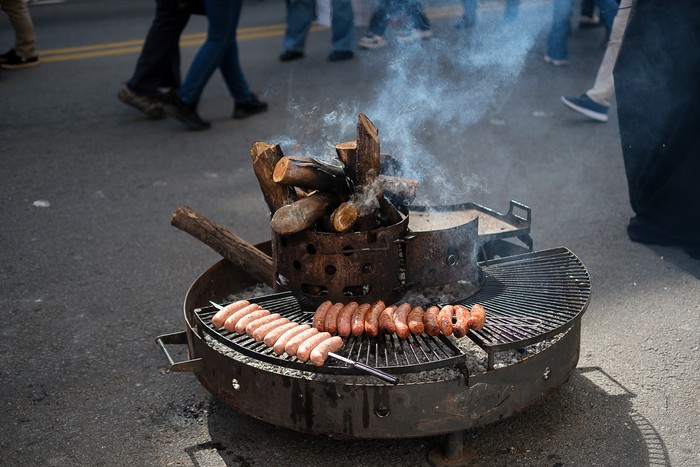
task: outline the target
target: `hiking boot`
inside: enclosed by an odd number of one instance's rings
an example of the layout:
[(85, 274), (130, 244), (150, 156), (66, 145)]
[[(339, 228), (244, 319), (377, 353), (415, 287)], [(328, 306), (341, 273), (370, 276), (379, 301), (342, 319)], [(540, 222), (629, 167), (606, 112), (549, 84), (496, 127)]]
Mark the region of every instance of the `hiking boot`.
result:
[(591, 99), (585, 94), (585, 93), (578, 97), (561, 97), (562, 103), (571, 109), (599, 122), (608, 122), (608, 106), (602, 105), (597, 103)]
[(165, 107), (166, 113), (184, 124), (192, 130), (199, 131), (208, 129), (211, 125), (210, 122), (203, 120), (198, 114), (196, 110), (196, 104), (185, 104), (179, 97), (175, 97)]
[(368, 33), (368, 34), (362, 37), (358, 42), (358, 47), (362, 49), (377, 49), (386, 46), (386, 40), (381, 36), (372, 33)]
[(246, 118), (259, 113), (265, 112), (268, 108), (268, 104), (259, 100), (256, 95), (251, 93), (251, 97), (248, 101), (240, 102), (236, 102), (234, 107), (233, 118), (236, 119), (241, 119)]
[(331, 52), (328, 57), (328, 61), (332, 62), (336, 62), (341, 61), (352, 59), (354, 57), (354, 53), (351, 51), (340, 51), (336, 50), (332, 52)]
[(119, 100), (128, 105), (135, 108), (154, 119), (163, 119), (166, 115), (162, 102), (158, 99), (150, 96), (134, 93), (125, 83), (119, 91), (117, 96)]
[(279, 60), (283, 62), (287, 62), (303, 58), (304, 56), (303, 52), (288, 50), (286, 50), (279, 56)]
[(25, 59), (16, 54), (15, 49), (11, 49), (4, 54), (0, 55), (0, 67), (7, 69), (15, 69), (33, 67), (39, 65), (39, 60), (38, 56), (30, 57), (32, 58)]

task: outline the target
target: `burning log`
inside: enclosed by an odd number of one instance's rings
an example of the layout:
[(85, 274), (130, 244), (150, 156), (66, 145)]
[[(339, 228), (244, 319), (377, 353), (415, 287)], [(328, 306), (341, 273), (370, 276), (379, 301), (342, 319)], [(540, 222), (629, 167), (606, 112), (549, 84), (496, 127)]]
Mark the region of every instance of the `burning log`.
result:
[(271, 221), (271, 226), (278, 234), (285, 235), (290, 235), (301, 231), (310, 227), (336, 206), (339, 202), (338, 196), (333, 193), (318, 191), (308, 196), (282, 207), (275, 211)]
[(406, 205), (410, 204), (416, 197), (419, 184), (418, 180), (393, 176), (384, 175), (382, 174), (377, 177), (377, 186), (379, 193), (377, 194), (385, 194), (393, 203)]
[(173, 214), (171, 220), (172, 225), (196, 238), (204, 243), (229, 261), (247, 272), (256, 279), (271, 286), (273, 285), (273, 265), (272, 258), (224, 227), (218, 225), (183, 204)]
[(275, 166), (272, 178), (274, 182), (286, 185), (325, 191), (332, 191), (346, 196), (349, 192), (348, 183), (343, 168), (339, 166), (335, 166), (310, 157), (296, 156), (285, 156), (280, 159)]
[(359, 216), (359, 210), (355, 203), (351, 201), (346, 201), (336, 208), (330, 217), (331, 226), (334, 231), (341, 233), (350, 230), (355, 224)]
[(251, 154), (254, 172), (261, 188), (262, 193), (271, 213), (275, 213), (279, 208), (292, 202), (296, 199), (295, 191), (287, 185), (275, 183), (273, 179), (274, 170), (276, 165), (284, 156), (279, 145), (260, 142), (256, 142), (252, 144)]

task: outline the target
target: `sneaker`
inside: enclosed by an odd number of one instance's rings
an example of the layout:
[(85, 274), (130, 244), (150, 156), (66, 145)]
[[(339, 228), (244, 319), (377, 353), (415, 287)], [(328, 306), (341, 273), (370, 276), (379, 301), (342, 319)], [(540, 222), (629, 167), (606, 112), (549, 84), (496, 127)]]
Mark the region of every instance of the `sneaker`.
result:
[(192, 130), (199, 131), (207, 129), (211, 126), (210, 122), (203, 120), (198, 114), (196, 110), (196, 104), (185, 104), (179, 97), (175, 97), (171, 102), (165, 106), (166, 113), (180, 121)]
[(602, 26), (603, 24), (599, 17), (582, 16), (580, 17), (579, 26), (578, 24), (579, 29), (587, 29), (596, 28)]
[(303, 58), (304, 56), (303, 52), (288, 50), (286, 50), (279, 56), (279, 60), (283, 62), (287, 62)]
[(571, 109), (599, 122), (608, 122), (608, 111), (609, 107), (597, 103), (591, 99), (585, 94), (585, 93), (578, 97), (561, 97), (562, 103)]
[(554, 59), (551, 57), (545, 54), (544, 59), (545, 62), (557, 67), (561, 66), (565, 66), (569, 64), (569, 60), (565, 59), (560, 60), (556, 59)]
[(342, 51), (334, 50), (336, 51), (331, 52), (328, 57), (328, 61), (333, 62), (335, 62), (347, 60), (354, 58), (354, 53), (351, 51)]
[(358, 47), (362, 49), (377, 49), (386, 46), (386, 40), (381, 36), (372, 33), (368, 33), (368, 34), (362, 37), (358, 42)]
[(397, 36), (398, 40), (406, 42), (430, 38), (433, 34), (431, 30), (423, 30), (415, 28), (410, 31), (402, 33)]
[(236, 119), (242, 119), (256, 114), (261, 113), (266, 111), (268, 107), (267, 103), (260, 101), (255, 95), (251, 93), (251, 97), (248, 101), (240, 102), (236, 102), (234, 107), (233, 118)]
[(157, 119), (165, 118), (166, 114), (162, 102), (158, 99), (150, 96), (134, 93), (125, 83), (119, 91), (117, 96), (119, 100), (128, 105), (137, 109), (152, 118)]
[(32, 58), (25, 59), (16, 54), (16, 52), (13, 48), (8, 51), (0, 56), (0, 67), (7, 69), (14, 69), (31, 67), (39, 65), (39, 60), (38, 56), (30, 57)]

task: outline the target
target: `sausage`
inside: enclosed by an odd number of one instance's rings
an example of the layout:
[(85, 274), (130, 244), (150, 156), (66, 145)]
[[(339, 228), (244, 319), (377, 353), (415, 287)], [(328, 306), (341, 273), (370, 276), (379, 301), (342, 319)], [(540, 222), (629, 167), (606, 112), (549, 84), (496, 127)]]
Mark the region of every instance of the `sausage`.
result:
[(365, 329), (365, 318), (368, 312), (372, 306), (370, 303), (363, 303), (356, 309), (352, 316), (351, 321), (351, 332), (353, 336), (360, 336), (364, 333)]
[(407, 340), (410, 334), (410, 330), (408, 326), (408, 315), (412, 308), (411, 304), (407, 303), (403, 303), (394, 311), (393, 318), (395, 326), (396, 333), (399, 338), (403, 340)]
[(351, 320), (355, 310), (360, 306), (356, 301), (352, 301), (345, 305), (340, 311), (337, 318), (337, 332), (339, 336), (346, 337), (351, 334)]
[(298, 334), (289, 340), (285, 346), (285, 352), (290, 356), (296, 356), (298, 349), (302, 342), (311, 337), (315, 335), (321, 333), (315, 328), (310, 328)]
[(454, 307), (451, 305), (445, 305), (440, 311), (438, 315), (437, 321), (441, 332), (446, 336), (450, 336), (453, 332), (453, 326), (452, 319), (454, 312)]
[(485, 323), (486, 315), (485, 311), (482, 305), (476, 304), (471, 307), (470, 313), (470, 317), (468, 321), (468, 327), (474, 330), (478, 330), (482, 329)]
[(228, 331), (233, 332), (237, 323), (241, 318), (254, 311), (260, 309), (259, 305), (255, 303), (251, 303), (238, 311), (229, 316), (224, 323), (224, 328)]
[(338, 336), (335, 336), (323, 341), (312, 350), (310, 356), (310, 360), (313, 365), (319, 367), (323, 365), (327, 359), (329, 352), (336, 352), (342, 348), (343, 344), (342, 338)]
[(227, 305), (223, 308), (218, 311), (212, 318), (212, 323), (217, 329), (222, 327), (227, 318), (237, 311), (250, 304), (250, 302), (246, 300), (240, 300)]
[(409, 312), (407, 317), (408, 325), (410, 332), (416, 335), (423, 335), (425, 328), (423, 321), (424, 310), (421, 306), (416, 306)]
[(338, 316), (340, 312), (345, 306), (341, 301), (332, 305), (329, 309), (325, 316), (324, 329), (322, 330), (332, 334), (336, 333), (337, 329), (338, 320)]
[(252, 336), (255, 341), (259, 342), (263, 340), (269, 332), (281, 326), (290, 322), (289, 318), (281, 317), (278, 318), (261, 326), (254, 330)]
[(381, 300), (380, 300), (373, 304), (371, 308), (367, 313), (365, 319), (365, 331), (369, 337), (377, 337), (379, 330), (379, 317), (381, 313), (386, 307), (385, 303)]
[(244, 333), (246, 328), (249, 323), (257, 319), (270, 314), (269, 310), (258, 309), (242, 317), (236, 324), (234, 329), (236, 333), (240, 334)]
[(245, 327), (245, 333), (252, 337), (254, 333), (258, 328), (275, 320), (280, 318), (282, 316), (276, 313), (274, 314), (269, 314), (256, 319), (248, 323)]
[(430, 306), (425, 312), (423, 316), (423, 321), (426, 332), (431, 336), (435, 337), (440, 334), (440, 329), (437, 320), (437, 316), (440, 310), (437, 306)]
[(302, 325), (299, 325), (284, 332), (275, 342), (273, 346), (273, 351), (278, 355), (282, 355), (285, 351), (285, 347), (289, 340), (301, 333), (311, 328), (311, 326), (306, 324)]
[(325, 317), (329, 309), (333, 303), (329, 300), (325, 301), (319, 305), (313, 317), (313, 326), (320, 331), (325, 331)]
[(302, 342), (299, 346), (296, 353), (296, 357), (302, 362), (307, 362), (313, 349), (322, 342), (331, 338), (331, 334), (327, 332), (321, 332), (310, 337)]
[(458, 304), (454, 306), (454, 312), (456, 319), (456, 321), (453, 327), (453, 333), (456, 338), (460, 338), (465, 336), (468, 331), (468, 321), (470, 317), (469, 309), (465, 305)]
[(267, 347), (273, 347), (279, 338), (287, 331), (299, 325), (298, 323), (292, 322), (291, 321), (286, 324), (283, 324), (273, 329), (268, 333), (264, 337), (264, 342)]
[(396, 305), (392, 305), (385, 308), (381, 313), (379, 319), (379, 329), (386, 334), (392, 334), (396, 332), (396, 326), (393, 318), (394, 312), (397, 308)]

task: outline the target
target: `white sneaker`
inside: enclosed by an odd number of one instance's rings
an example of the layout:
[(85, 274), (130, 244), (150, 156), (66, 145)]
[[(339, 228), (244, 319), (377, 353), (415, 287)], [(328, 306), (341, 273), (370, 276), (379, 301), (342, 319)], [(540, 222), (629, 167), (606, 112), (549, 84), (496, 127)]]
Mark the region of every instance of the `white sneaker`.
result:
[(545, 54), (544, 59), (545, 62), (557, 67), (561, 66), (565, 66), (569, 64), (569, 60), (560, 60), (554, 59), (547, 55), (546, 56)]
[(362, 49), (377, 49), (382, 47), (386, 45), (385, 39), (381, 36), (374, 34), (370, 33), (362, 37), (358, 42), (358, 47)]
[(423, 30), (415, 28), (409, 32), (403, 33), (397, 36), (397, 39), (401, 41), (412, 41), (431, 38), (433, 34), (431, 30)]

